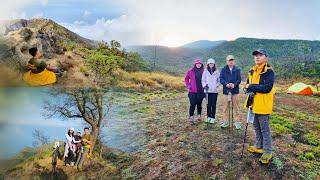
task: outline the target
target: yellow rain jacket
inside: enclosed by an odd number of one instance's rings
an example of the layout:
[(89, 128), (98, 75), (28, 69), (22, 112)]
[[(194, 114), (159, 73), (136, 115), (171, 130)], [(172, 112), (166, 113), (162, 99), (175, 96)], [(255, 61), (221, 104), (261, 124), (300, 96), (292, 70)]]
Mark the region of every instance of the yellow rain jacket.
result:
[[(251, 69), (250, 70), (248, 74), (247, 85), (247, 91), (250, 92), (254, 92), (255, 94), (253, 101), (252, 109), (255, 114), (264, 114), (262, 115), (272, 114), (273, 108), (273, 99), (275, 91), (275, 89), (273, 86), (275, 78), (274, 71), (273, 71), (271, 66), (267, 64), (264, 64), (260, 66), (255, 66)], [(246, 106), (248, 98), (247, 98), (244, 105)]]
[(33, 86), (42, 86), (52, 84), (56, 82), (57, 81), (56, 74), (53, 72), (49, 71), (45, 68), (42, 72), (38, 73), (33, 73), (31, 70), (27, 72), (23, 75), (23, 79), (28, 85)]

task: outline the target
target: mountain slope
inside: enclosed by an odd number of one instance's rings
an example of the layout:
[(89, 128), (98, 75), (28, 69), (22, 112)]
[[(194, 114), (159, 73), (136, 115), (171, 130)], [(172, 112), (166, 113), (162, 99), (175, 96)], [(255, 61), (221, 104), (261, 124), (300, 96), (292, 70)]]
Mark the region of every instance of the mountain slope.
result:
[(225, 42), (218, 46), (208, 51), (205, 57), (212, 57), (216, 59), (219, 67), (225, 64), (225, 59), (228, 54), (234, 55), (237, 62), (241, 69), (246, 71), (254, 64), (253, 57), (251, 53), (258, 48), (262, 48), (267, 50), (269, 54), (269, 61), (274, 67), (277, 72), (278, 77), (292, 77), (300, 74), (305, 77), (320, 77), (320, 41), (296, 40), (280, 40), (266, 39), (244, 38), (239, 38), (234, 41), (229, 41)]
[(163, 46), (130, 46), (125, 48), (127, 49), (125, 50), (137, 52), (141, 55), (143, 59), (149, 63), (151, 67), (154, 67), (154, 62), (155, 64), (155, 70), (162, 70), (175, 74), (179, 74), (183, 73), (183, 71), (191, 66), (194, 59), (197, 58), (201, 57), (205, 52), (205, 50), (201, 49), (194, 49), (181, 47), (175, 48), (171, 48)]
[[(131, 51), (135, 51), (141, 54), (144, 59), (151, 63), (156, 59), (156, 69), (171, 72), (178, 74), (183, 74), (192, 64), (193, 58), (200, 57), (205, 61), (209, 58), (214, 58), (216, 61), (219, 68), (225, 65), (225, 59), (228, 54), (231, 54), (235, 56), (237, 65), (241, 68), (243, 75), (254, 63), (251, 52), (259, 48), (265, 48), (269, 53), (269, 62), (277, 72), (277, 77), (285, 78), (298, 77), (320, 77), (320, 41), (296, 40), (280, 40), (266, 39), (244, 38), (239, 38), (233, 41), (225, 41), (218, 43), (218, 45), (210, 49), (200, 48), (197, 49), (181, 47), (176, 48), (162, 47), (157, 47), (155, 59), (155, 50), (154, 46), (134, 46), (127, 48)], [(203, 41), (196, 41), (194, 47), (200, 46)]]
[(202, 40), (198, 40), (200, 41), (196, 41), (188, 43), (182, 46), (183, 47), (187, 48), (200, 49), (210, 49), (215, 47), (227, 41), (222, 40), (220, 41), (216, 41)]

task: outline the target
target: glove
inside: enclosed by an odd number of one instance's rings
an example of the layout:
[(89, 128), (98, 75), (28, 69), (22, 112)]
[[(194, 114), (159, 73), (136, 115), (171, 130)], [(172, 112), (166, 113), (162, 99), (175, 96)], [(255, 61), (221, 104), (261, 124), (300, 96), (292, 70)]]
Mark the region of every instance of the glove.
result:
[(247, 92), (248, 96), (248, 98), (246, 106), (248, 109), (251, 105), (252, 106), (254, 98), (255, 93), (251, 92)]
[(208, 91), (209, 87), (207, 83), (205, 87), (203, 88)]
[(190, 84), (186, 86), (186, 88), (187, 90), (191, 90), (191, 85)]

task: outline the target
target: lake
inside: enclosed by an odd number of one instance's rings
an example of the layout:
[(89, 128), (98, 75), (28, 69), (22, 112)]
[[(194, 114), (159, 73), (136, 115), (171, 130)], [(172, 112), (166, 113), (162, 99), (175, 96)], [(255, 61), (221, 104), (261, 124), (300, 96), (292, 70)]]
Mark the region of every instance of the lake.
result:
[[(8, 158), (13, 156), (26, 147), (32, 147), (35, 140), (32, 133), (36, 130), (39, 130), (50, 137), (50, 141), (57, 140), (64, 141), (65, 134), (70, 127), (71, 127), (82, 132), (84, 127), (87, 126), (82, 119), (71, 119), (65, 120), (61, 118), (51, 118), (47, 119), (43, 116), (45, 99), (53, 102), (55, 101), (59, 101), (64, 99), (56, 99), (48, 95), (48, 92), (53, 89), (48, 88), (0, 88), (0, 158)], [(103, 141), (108, 147), (115, 148), (128, 152), (140, 151), (143, 147), (144, 141), (144, 135), (142, 125), (138, 122), (138, 118), (128, 112), (127, 106), (121, 104), (129, 102), (121, 102), (122, 97), (128, 97), (128, 94), (122, 94), (116, 93), (111, 95), (115, 98), (120, 97), (112, 106), (111, 110), (107, 117), (108, 120), (106, 126), (102, 128), (101, 132), (103, 139)]]

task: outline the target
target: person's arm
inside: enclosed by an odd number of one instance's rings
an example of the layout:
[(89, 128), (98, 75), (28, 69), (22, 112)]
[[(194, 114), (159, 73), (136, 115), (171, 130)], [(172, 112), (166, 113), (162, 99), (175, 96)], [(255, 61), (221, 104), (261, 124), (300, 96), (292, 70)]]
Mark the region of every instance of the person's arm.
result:
[(220, 77), (219, 79), (220, 75), (220, 73), (219, 71), (216, 79), (217, 87), (220, 85)]
[(80, 143), (81, 141), (81, 139), (77, 141), (76, 142), (75, 138), (73, 138), (73, 142), (76, 143)]
[(274, 77), (274, 73), (272, 70), (267, 77), (266, 79), (267, 79), (265, 83), (260, 85), (261, 84), (251, 84), (249, 85), (247, 90), (250, 92), (261, 93), (268, 93), (272, 90), (274, 82), (275, 76)]
[(206, 85), (207, 85), (206, 78), (206, 71), (204, 71), (202, 75), (202, 80), (201, 78), (202, 86), (204, 89)]
[(66, 138), (66, 143), (67, 143), (70, 148), (71, 146), (72, 137), (71, 139), (70, 136), (67, 134), (65, 134)]
[(89, 140), (86, 140), (86, 143), (90, 145), (92, 144), (92, 137), (91, 134)]
[(47, 68), (47, 64), (43, 61), (42, 61), (37, 65), (37, 69), (41, 70), (45, 70), (43, 69)]
[(228, 84), (225, 78), (225, 73), (224, 69), (222, 69), (220, 75), (220, 83), (224, 86), (226, 86)]
[(238, 68), (237, 72), (236, 76), (237, 75), (236, 81), (234, 85), (235, 87), (239, 85), (240, 85), (241, 81), (241, 74), (239, 69)]
[(185, 85), (187, 89), (190, 89), (190, 79), (189, 72), (188, 70), (185, 76)]

